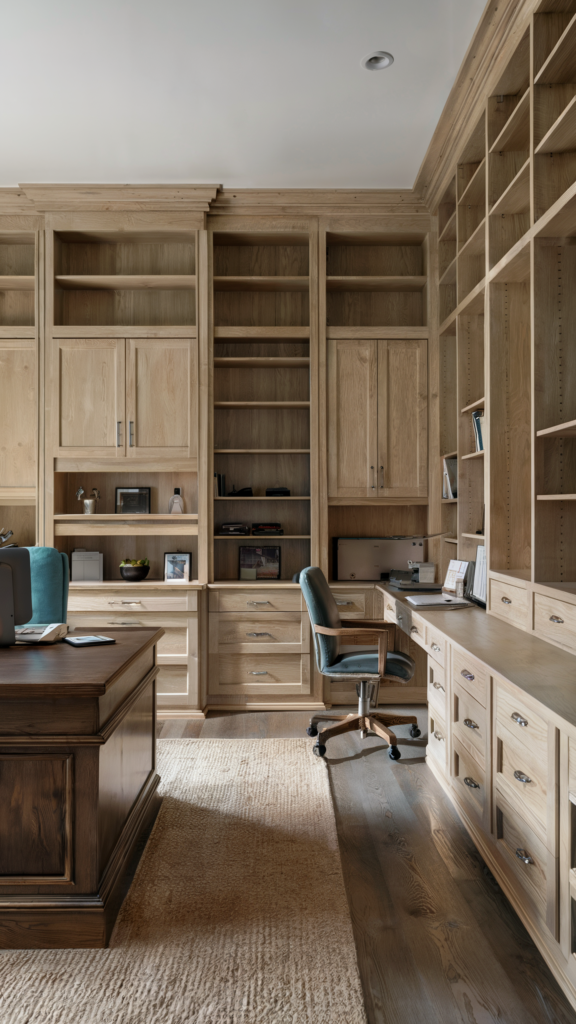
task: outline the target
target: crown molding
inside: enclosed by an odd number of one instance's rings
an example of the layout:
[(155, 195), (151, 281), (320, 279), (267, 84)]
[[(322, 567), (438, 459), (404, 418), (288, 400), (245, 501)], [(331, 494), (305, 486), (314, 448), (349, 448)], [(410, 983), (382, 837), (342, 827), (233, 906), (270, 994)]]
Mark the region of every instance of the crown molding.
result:
[(10, 189), (0, 189), (0, 212), (60, 212), (68, 210), (93, 212), (110, 211), (156, 211), (183, 210), (202, 213), (207, 213), (220, 188), (217, 184), (209, 185), (168, 185), (92, 184), (58, 184), (26, 183)]
[(421, 197), (416, 195), (412, 189), (403, 190), (351, 189), (235, 189), (223, 188), (212, 203), (210, 210), (210, 215), (276, 216), (316, 216), (349, 215), (384, 216), (403, 214), (429, 216), (428, 210)]

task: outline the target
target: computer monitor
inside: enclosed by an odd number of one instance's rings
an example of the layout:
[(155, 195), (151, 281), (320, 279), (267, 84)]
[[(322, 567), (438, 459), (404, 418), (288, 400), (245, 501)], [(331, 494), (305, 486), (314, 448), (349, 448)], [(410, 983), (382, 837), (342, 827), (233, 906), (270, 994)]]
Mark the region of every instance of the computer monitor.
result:
[(32, 617), (32, 606), (30, 556), (27, 548), (12, 548), (3, 552), (0, 548), (0, 647), (9, 646), (15, 644), (15, 634), (14, 627), (29, 622)]

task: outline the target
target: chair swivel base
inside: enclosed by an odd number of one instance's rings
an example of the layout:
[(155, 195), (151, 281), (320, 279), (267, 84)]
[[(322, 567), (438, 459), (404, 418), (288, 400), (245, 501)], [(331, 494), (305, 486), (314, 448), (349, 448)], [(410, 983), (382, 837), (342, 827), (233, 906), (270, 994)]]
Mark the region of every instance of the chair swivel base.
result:
[[(306, 731), (310, 737), (319, 737), (312, 751), (318, 756), (324, 756), (328, 739), (340, 734), (360, 730), (363, 739), (369, 730), (389, 742), (390, 748), (389, 755), (392, 760), (400, 760), (401, 754), (398, 749), (396, 736), (391, 727), (396, 725), (411, 724), (410, 736), (415, 739), (421, 735), (416, 716), (407, 716), (388, 714), (370, 710), (366, 683), (362, 682), (357, 688), (359, 699), (359, 713), (338, 716), (321, 714), (313, 716)], [(318, 724), (321, 720), (335, 723), (318, 730)]]

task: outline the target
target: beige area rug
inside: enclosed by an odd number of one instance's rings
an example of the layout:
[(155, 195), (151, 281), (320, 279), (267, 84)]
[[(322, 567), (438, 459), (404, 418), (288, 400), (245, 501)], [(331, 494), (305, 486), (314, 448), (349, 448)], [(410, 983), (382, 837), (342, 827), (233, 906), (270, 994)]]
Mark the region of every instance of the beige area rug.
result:
[(110, 949), (89, 951), (12, 951), (0, 953), (0, 1021), (4, 1024), (366, 1024), (350, 918), (343, 882), (326, 764), (313, 756), (309, 740), (178, 740), (158, 741), (163, 805), (113, 934)]

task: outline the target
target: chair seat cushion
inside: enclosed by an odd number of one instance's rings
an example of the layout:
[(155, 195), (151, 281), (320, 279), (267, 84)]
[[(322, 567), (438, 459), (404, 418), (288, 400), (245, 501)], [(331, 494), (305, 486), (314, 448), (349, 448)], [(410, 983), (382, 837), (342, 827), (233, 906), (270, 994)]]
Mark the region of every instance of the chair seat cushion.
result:
[[(378, 675), (378, 653), (368, 652), (366, 653), (349, 653), (340, 655), (335, 659), (334, 663), (324, 670), (325, 674), (329, 676), (331, 671), (342, 673), (360, 674), (364, 672), (369, 675)], [(386, 662), (386, 674), (396, 676), (409, 680), (413, 677), (415, 669), (415, 661), (408, 655), (394, 651), (387, 654)]]

